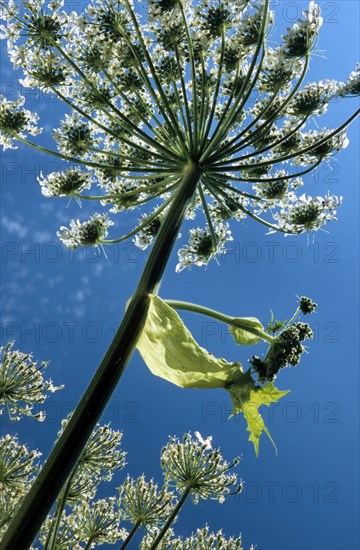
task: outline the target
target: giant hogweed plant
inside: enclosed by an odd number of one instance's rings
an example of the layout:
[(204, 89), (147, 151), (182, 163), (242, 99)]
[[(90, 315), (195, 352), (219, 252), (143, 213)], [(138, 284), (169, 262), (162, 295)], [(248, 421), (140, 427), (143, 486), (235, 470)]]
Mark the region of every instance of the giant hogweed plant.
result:
[[(69, 168), (39, 179), (44, 196), (99, 202), (99, 209), (87, 221), (71, 220), (68, 227), (61, 227), (58, 234), (65, 245), (73, 248), (88, 246), (104, 247), (132, 238), (140, 249), (152, 248), (135, 293), (128, 302), (125, 316), (93, 379), (4, 538), (4, 548), (23, 547), (32, 540), (73, 468), (137, 345), (151, 371), (183, 387), (223, 387), (230, 392), (235, 412), (244, 412), (256, 451), (262, 430), (268, 433), (258, 411), (260, 404), (269, 405), (284, 395), (272, 383), (281, 367), (297, 364), (304, 349), (302, 341), (312, 335), (307, 323), (295, 322), (299, 312), (310, 313), (316, 305), (309, 299), (301, 296), (298, 310), (287, 325), (272, 321), (266, 330), (256, 318), (231, 317), (198, 305), (163, 300), (156, 295), (169, 257), (185, 219), (193, 220), (200, 209), (203, 222), (190, 229), (188, 241), (180, 246), (177, 272), (194, 265), (203, 266), (223, 252), (231, 238), (231, 223), (248, 217), (264, 225), (268, 232), (280, 232), (285, 235), (316, 231), (334, 218), (342, 199), (329, 194), (313, 197), (303, 191), (303, 177), (347, 145), (346, 128), (357, 115), (358, 110), (337, 128), (319, 128), (318, 117), (326, 113), (329, 102), (359, 95), (359, 66), (344, 83), (334, 81), (306, 82), (311, 56), (315, 55), (322, 19), (318, 5), (312, 2), (293, 27), (286, 30), (277, 46), (270, 38), (275, 18), (268, 1), (150, 0), (144, 4), (127, 0), (92, 0), (81, 15), (64, 11), (62, 0), (2, 1), (3, 37), (7, 38), (10, 57), (15, 67), (24, 70), (22, 85), (55, 95), (69, 107), (69, 112), (52, 135), (56, 144), (51, 150), (37, 144), (31, 136), (39, 134), (38, 116), (23, 107), (23, 96), (12, 102), (3, 97), (0, 106), (0, 139), (5, 149), (19, 142), (68, 162)], [(215, 358), (197, 344), (173, 309), (185, 309), (217, 318), (229, 325), (237, 343), (245, 345), (266, 341), (270, 347), (264, 358), (253, 355), (248, 371), (239, 364)], [(145, 207), (137, 225), (121, 236), (111, 234), (125, 211)]]

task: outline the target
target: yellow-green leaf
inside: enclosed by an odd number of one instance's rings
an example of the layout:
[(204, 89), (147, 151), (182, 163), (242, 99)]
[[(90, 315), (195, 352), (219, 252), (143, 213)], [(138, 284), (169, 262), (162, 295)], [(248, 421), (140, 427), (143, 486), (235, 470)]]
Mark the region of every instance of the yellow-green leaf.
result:
[(236, 343), (244, 345), (250, 345), (257, 344), (262, 338), (252, 331), (263, 331), (264, 327), (258, 319), (251, 317), (245, 317), (243, 318), (234, 318), (234, 324), (230, 325), (230, 331), (234, 338)]
[(153, 374), (183, 388), (223, 388), (229, 391), (233, 404), (233, 415), (242, 412), (247, 422), (247, 429), (250, 433), (249, 439), (253, 444), (257, 456), (259, 451), (259, 441), (262, 431), (266, 433), (276, 449), (274, 442), (258, 410), (261, 405), (269, 405), (286, 395), (289, 391), (279, 391), (271, 382), (265, 386), (256, 386), (249, 370), (244, 374), (240, 363), (235, 362), (231, 363), (223, 359), (215, 357), (205, 349), (199, 346), (175, 310), (158, 297), (153, 295), (149, 297), (150, 303), (147, 318), (141, 335), (136, 345), (146, 364)]
[(256, 386), (254, 381), (251, 376), (249, 369), (242, 377), (240, 381), (227, 388), (231, 396), (233, 403), (233, 415), (237, 413), (242, 412), (247, 423), (247, 430), (250, 432), (249, 439), (254, 445), (255, 452), (258, 457), (259, 450), (259, 440), (263, 430), (271, 441), (277, 453), (276, 446), (268, 430), (258, 409), (262, 405), (270, 406), (271, 403), (275, 403), (282, 397), (287, 394), (290, 390), (281, 391), (276, 388), (273, 383), (269, 383), (265, 386)]
[(151, 295), (149, 308), (146, 323), (137, 344), (138, 349), (146, 364), (153, 374), (184, 388), (220, 388), (238, 380), (242, 375), (241, 363), (230, 363), (223, 359), (216, 358), (204, 348), (200, 347), (175, 311), (157, 296)]

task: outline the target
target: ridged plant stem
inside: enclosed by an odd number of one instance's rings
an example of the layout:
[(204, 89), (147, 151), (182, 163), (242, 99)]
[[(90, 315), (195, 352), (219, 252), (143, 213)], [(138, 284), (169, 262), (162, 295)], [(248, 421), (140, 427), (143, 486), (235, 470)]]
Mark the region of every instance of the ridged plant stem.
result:
[(196, 163), (190, 162), (185, 166), (181, 182), (162, 225), (141, 277), (137, 288), (128, 306), (122, 322), (102, 361), (79, 404), (32, 487), (19, 508), (9, 528), (0, 544), (1, 550), (28, 550), (36, 535), (83, 450), (86, 443), (119, 381), (134, 350), (145, 321), (149, 304), (148, 295), (156, 293), (172, 249), (185, 215), (188, 205), (194, 194), (202, 172)]
[(191, 490), (191, 486), (187, 486), (180, 499), (163, 527), (157, 536), (149, 549), (150, 550), (155, 550), (161, 541), (172, 524), (175, 520), (176, 517), (186, 500), (189, 495)]

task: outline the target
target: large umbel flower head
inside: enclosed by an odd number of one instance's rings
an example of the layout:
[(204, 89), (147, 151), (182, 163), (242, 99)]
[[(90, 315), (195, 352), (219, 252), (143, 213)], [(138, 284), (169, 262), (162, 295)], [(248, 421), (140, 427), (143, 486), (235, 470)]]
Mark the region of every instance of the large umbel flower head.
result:
[[(163, 448), (161, 456), (161, 464), (167, 483), (182, 493), (189, 491), (195, 503), (202, 499), (215, 499), (221, 503), (225, 501), (225, 497), (235, 490), (235, 485), (237, 481), (237, 475), (228, 471), (238, 464), (240, 457), (235, 458), (233, 462), (229, 463), (224, 460), (219, 449), (213, 449), (208, 439), (204, 441), (199, 434), (194, 438), (189, 434), (185, 434), (182, 442), (175, 438), (171, 438), (168, 444)], [(236, 491), (241, 491), (241, 483)]]
[[(146, 206), (138, 225), (126, 234), (111, 240), (104, 239), (110, 222), (103, 213), (97, 213), (84, 223), (72, 221), (69, 228), (62, 228), (59, 235), (67, 247), (118, 242), (133, 237), (137, 247), (146, 248), (157, 234), (187, 166), (196, 164), (201, 174), (193, 200), (187, 211), (190, 220), (199, 207), (204, 215), (203, 226), (190, 230), (190, 241), (180, 249), (177, 270), (206, 263), (224, 250), (231, 237), (229, 221), (251, 217), (274, 231), (290, 234), (317, 230), (334, 217), (341, 200), (328, 193), (324, 198), (296, 192), (303, 185), (302, 176), (347, 145), (345, 130), (354, 115), (336, 129), (319, 129), (315, 119), (326, 112), (329, 102), (335, 98), (359, 95), (359, 66), (346, 83), (327, 80), (305, 84), (305, 78), (323, 20), (318, 5), (311, 1), (309, 7), (275, 47), (269, 37), (275, 18), (267, 0), (257, 2), (221, 0), (148, 0), (146, 13), (130, 0), (92, 0), (81, 15), (64, 11), (63, 0), (33, 0), (20, 3), (11, 0), (6, 4), (0, 0), (4, 22), (2, 33), (8, 42), (11, 61), (24, 72), (23, 85), (54, 95), (66, 103), (70, 111), (54, 133), (57, 150), (52, 152), (64, 160), (84, 166), (87, 171), (56, 172), (41, 182), (45, 196), (72, 196), (95, 200), (114, 214), (156, 201), (153, 209)], [(4, 147), (12, 147), (17, 140), (37, 146), (26, 137), (37, 133), (36, 116), (22, 108), (23, 98), (13, 102), (2, 99), (0, 107), (0, 136)], [(96, 224), (96, 236), (90, 240), (84, 237)], [(88, 189), (96, 181), (99, 190), (90, 196)]]
[(12, 421), (20, 420), (22, 416), (29, 416), (40, 421), (45, 420), (45, 412), (35, 409), (45, 401), (49, 394), (63, 388), (63, 386), (54, 386), (51, 380), (46, 381), (43, 377), (43, 372), (48, 365), (48, 362), (43, 362), (39, 365), (33, 361), (32, 354), (25, 354), (18, 350), (13, 350), (14, 342), (9, 342), (6, 346), (0, 347), (0, 419), (5, 410)]

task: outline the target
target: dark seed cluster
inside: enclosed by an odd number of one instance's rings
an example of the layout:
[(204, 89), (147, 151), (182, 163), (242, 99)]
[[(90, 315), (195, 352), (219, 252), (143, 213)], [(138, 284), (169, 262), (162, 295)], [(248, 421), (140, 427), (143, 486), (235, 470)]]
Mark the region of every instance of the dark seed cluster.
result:
[(287, 367), (287, 365), (296, 366), (300, 361), (301, 356), (305, 349), (302, 344), (302, 341), (313, 338), (313, 333), (308, 324), (304, 323), (298, 322), (285, 329), (271, 345), (266, 357), (263, 361), (257, 356), (253, 356), (250, 363), (257, 373), (259, 382), (263, 383), (267, 381), (272, 382), (281, 368)]
[(314, 312), (318, 304), (314, 302), (309, 298), (301, 295), (299, 303), (299, 307), (302, 313), (304, 314), (308, 314)]

